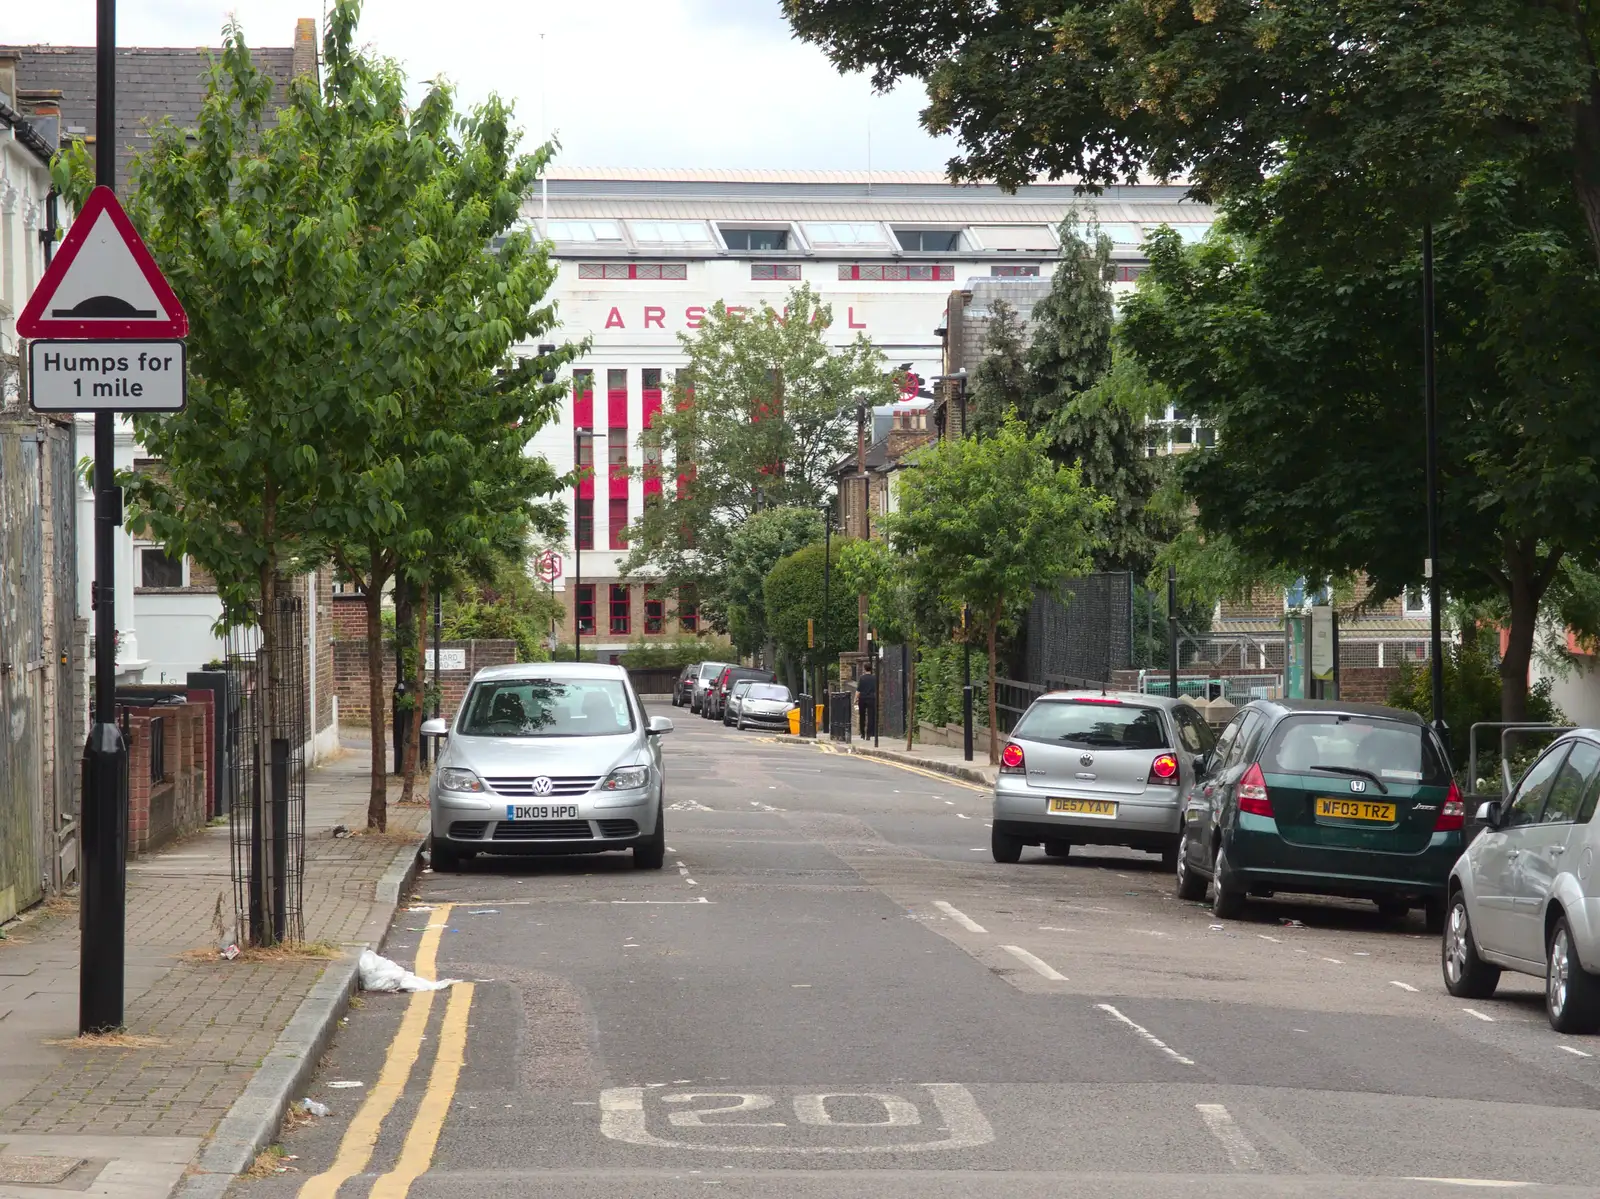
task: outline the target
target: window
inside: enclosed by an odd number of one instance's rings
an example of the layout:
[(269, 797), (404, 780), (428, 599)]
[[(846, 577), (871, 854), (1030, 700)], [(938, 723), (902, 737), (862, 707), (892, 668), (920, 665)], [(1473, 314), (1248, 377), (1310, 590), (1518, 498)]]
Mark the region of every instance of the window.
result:
[(1158, 709), (1134, 704), (1069, 701), (1053, 701), (1032, 705), (1014, 731), (1016, 737), (1061, 744), (1083, 749), (1144, 749), (1157, 750), (1167, 748), (1167, 737)]
[(595, 630), (595, 584), (583, 584), (576, 587), (577, 630), (582, 634), (593, 634)]
[(1216, 432), (1214, 428), (1207, 426), (1200, 426), (1197, 431), (1197, 444), (1203, 447), (1210, 447), (1215, 445), (1216, 439)]
[(930, 281), (954, 279), (954, 267), (950, 265), (889, 263), (885, 264), (841, 264), (838, 269), (839, 280), (892, 281)]
[[(1124, 245), (1137, 246), (1140, 241), (1140, 233), (1138, 228), (1132, 224), (1112, 223), (1098, 225), (1098, 233), (1110, 238), (1115, 245)], [(1086, 240), (1089, 234), (1095, 232), (1094, 226), (1082, 230)]]
[(1600, 748), (1587, 741), (1577, 741), (1552, 785), (1540, 823), (1570, 823), (1576, 821), (1585, 794), (1600, 768)]
[(1426, 615), (1429, 611), (1427, 591), (1423, 588), (1417, 587), (1407, 587), (1403, 595), (1402, 602), (1404, 615), (1409, 617)]
[(593, 500), (580, 498), (576, 501), (575, 536), (577, 548), (594, 550), (594, 529)]
[(801, 275), (799, 263), (753, 263), (751, 267), (751, 281), (800, 281)]
[(719, 226), (722, 237), (729, 251), (785, 251), (789, 249), (787, 229), (762, 229)]
[(1529, 825), (1537, 822), (1551, 783), (1565, 760), (1568, 748), (1561, 744), (1545, 754), (1530, 769), (1524, 777), (1509, 805), (1504, 812), (1503, 827), (1513, 827)]
[(610, 466), (627, 468), (628, 460), (628, 430), (624, 427), (615, 427), (609, 430), (608, 441), (608, 462)]
[(1382, 782), (1445, 787), (1450, 777), (1432, 734), (1421, 725), (1378, 717), (1307, 715), (1292, 715), (1279, 722), (1260, 763), (1267, 773), (1321, 776), (1332, 779), (1370, 774)]
[(611, 584), (609, 590), (609, 632), (614, 635), (626, 635), (630, 633), (631, 626), (630, 611), (630, 586), (623, 584)]
[(147, 547), (140, 550), (140, 566), (141, 586), (147, 588), (176, 588), (184, 586), (182, 556), (171, 556), (162, 547)]
[(678, 621), (681, 632), (696, 632), (698, 628), (698, 616), (697, 597), (692, 587), (681, 587), (678, 593)]
[(627, 369), (608, 369), (607, 374), (608, 392), (627, 391)]
[(1178, 728), (1179, 737), (1185, 749), (1196, 755), (1209, 753), (1215, 745), (1215, 739), (1209, 727), (1196, 710), (1185, 704), (1179, 704), (1173, 710), (1173, 715)]
[(626, 549), (628, 545), (626, 534), (628, 522), (628, 500), (626, 496), (610, 498), (609, 503), (609, 549)]
[(711, 241), (707, 225), (698, 221), (629, 221), (629, 228), (636, 242), (643, 244), (705, 244)]
[(1178, 233), (1182, 241), (1189, 245), (1203, 240), (1209, 232), (1211, 227), (1209, 223), (1204, 224), (1192, 223), (1179, 223), (1168, 226)]
[(623, 239), (617, 222), (605, 220), (584, 221), (570, 220), (552, 220), (547, 223), (547, 237), (554, 241), (581, 242), (601, 242), (610, 241), (619, 242)]
[(579, 263), (579, 280), (599, 279), (614, 280), (685, 280), (687, 276), (687, 263)]
[(625, 689), (621, 681), (606, 679), (563, 680), (536, 678), (486, 681), (476, 684), (464, 705), (459, 727), (461, 735), (482, 737), (607, 736), (631, 731), (636, 727)]
[(960, 249), (961, 234), (959, 229), (941, 230), (901, 230), (894, 231), (903, 250), (913, 252), (932, 252), (949, 253)]
[(814, 245), (887, 245), (883, 227), (874, 222), (830, 222), (826, 223), (807, 223), (804, 228), (807, 239)]
[(990, 277), (1039, 277), (1041, 267), (1037, 264), (1022, 264), (1007, 263), (990, 266)]
[(644, 605), (644, 631), (648, 634), (658, 634), (664, 631), (665, 617), (665, 603), (657, 587), (653, 585), (646, 585)]
[(995, 225), (974, 227), (972, 231), (984, 249), (1006, 251), (1053, 251), (1058, 248), (1052, 229), (1046, 225)]
[(1222, 768), (1224, 772), (1229, 771), (1245, 762), (1253, 759), (1253, 752), (1265, 719), (1256, 711), (1248, 711), (1244, 713)]
[(660, 390), (662, 386), (662, 372), (660, 368), (643, 368), (642, 373), (642, 389), (647, 391), (652, 390)]
[(576, 467), (580, 468), (580, 473), (586, 473), (583, 468), (590, 468), (593, 464), (593, 439), (592, 435), (574, 437), (574, 458)]

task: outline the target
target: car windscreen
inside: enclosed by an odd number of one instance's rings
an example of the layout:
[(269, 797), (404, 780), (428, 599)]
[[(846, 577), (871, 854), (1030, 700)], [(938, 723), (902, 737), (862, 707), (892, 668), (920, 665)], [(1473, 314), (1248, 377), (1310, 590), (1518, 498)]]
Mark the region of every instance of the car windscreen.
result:
[(613, 679), (558, 680), (552, 679), (505, 679), (476, 683), (468, 697), (457, 732), (466, 737), (564, 737), (617, 735), (633, 731), (636, 726), (622, 681)]
[(713, 680), (726, 668), (726, 664), (711, 662), (700, 664), (698, 676), (701, 680)]
[(791, 702), (791, 694), (786, 686), (764, 683), (754, 683), (750, 688), (747, 694), (747, 699), (786, 702)]
[(1277, 725), (1261, 756), (1261, 766), (1267, 773), (1372, 776), (1381, 781), (1443, 786), (1449, 783), (1448, 769), (1433, 737), (1421, 726), (1382, 717), (1317, 713), (1288, 716)]
[(1076, 701), (1047, 701), (1036, 703), (1027, 711), (1013, 732), (1013, 736), (1038, 741), (1060, 743), (1075, 747), (1120, 750), (1158, 750), (1168, 748), (1168, 737), (1158, 709), (1135, 704)]

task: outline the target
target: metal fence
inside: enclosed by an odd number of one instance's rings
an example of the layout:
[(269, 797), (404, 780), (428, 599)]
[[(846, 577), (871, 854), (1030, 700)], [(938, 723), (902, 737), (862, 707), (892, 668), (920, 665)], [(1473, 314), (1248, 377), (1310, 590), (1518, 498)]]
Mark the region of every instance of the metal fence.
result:
[(230, 630), (227, 655), (229, 727), (227, 762), (236, 928), (254, 943), (268, 945), (304, 939), (303, 909), (306, 715), (306, 650), (303, 601), (297, 596), (279, 596), (273, 616), (274, 649), (269, 660), (259, 626)]
[(1040, 589), (1034, 597), (1026, 623), (1025, 678), (1030, 683), (1043, 683), (1052, 678), (1074, 678), (1100, 682), (1109, 680), (1113, 671), (1128, 667), (1133, 659), (1134, 579), (1130, 572), (1102, 572), (1064, 579), (1053, 589)]

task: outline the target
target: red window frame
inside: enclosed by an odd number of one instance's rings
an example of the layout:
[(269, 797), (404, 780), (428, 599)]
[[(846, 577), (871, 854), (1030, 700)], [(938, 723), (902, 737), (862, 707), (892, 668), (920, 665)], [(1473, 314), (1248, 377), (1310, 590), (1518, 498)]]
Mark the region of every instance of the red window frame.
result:
[(595, 599), (595, 584), (581, 584), (576, 587), (576, 611), (577, 631), (581, 634), (593, 635), (595, 631), (594, 611)]
[(697, 597), (692, 587), (681, 587), (678, 593), (678, 622), (680, 629), (685, 632), (698, 632), (698, 606)]
[(644, 633), (649, 634), (661, 634), (665, 627), (665, 602), (658, 588), (653, 585), (646, 585), (644, 601)]
[(609, 501), (609, 549), (627, 549), (626, 531), (628, 522), (628, 498), (624, 495), (619, 497), (613, 496)]
[(609, 585), (609, 627), (611, 635), (628, 635), (631, 630), (631, 587), (625, 584), (614, 584)]

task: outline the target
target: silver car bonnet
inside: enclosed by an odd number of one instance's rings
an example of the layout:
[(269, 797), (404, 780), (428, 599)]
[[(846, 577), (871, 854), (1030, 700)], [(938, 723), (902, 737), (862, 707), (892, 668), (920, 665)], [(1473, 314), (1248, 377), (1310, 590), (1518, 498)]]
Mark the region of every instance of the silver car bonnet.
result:
[(452, 733), (440, 766), (472, 769), (482, 778), (557, 776), (605, 776), (614, 768), (647, 762), (644, 731), (640, 729), (627, 733), (603, 736), (499, 737), (470, 737)]

